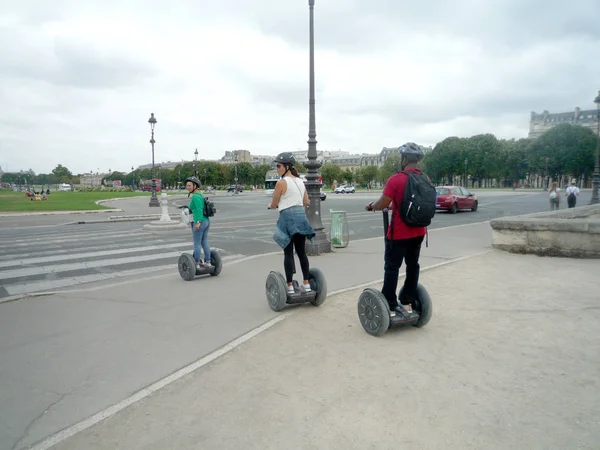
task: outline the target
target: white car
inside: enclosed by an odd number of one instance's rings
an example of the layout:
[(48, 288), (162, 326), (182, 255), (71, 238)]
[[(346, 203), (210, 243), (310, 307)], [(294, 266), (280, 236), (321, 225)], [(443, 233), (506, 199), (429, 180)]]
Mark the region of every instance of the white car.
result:
[(337, 194), (344, 193), (355, 193), (355, 189), (353, 186), (349, 185), (341, 185), (336, 188), (334, 192)]

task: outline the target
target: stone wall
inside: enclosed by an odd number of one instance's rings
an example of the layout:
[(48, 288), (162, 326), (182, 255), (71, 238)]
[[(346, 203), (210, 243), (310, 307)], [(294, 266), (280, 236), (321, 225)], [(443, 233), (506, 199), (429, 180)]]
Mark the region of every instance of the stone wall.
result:
[(582, 258), (600, 258), (600, 205), (593, 205), (557, 211), (496, 219), (491, 221), (492, 233), (492, 244), (494, 248), (515, 253), (535, 254), (541, 256), (556, 256)]

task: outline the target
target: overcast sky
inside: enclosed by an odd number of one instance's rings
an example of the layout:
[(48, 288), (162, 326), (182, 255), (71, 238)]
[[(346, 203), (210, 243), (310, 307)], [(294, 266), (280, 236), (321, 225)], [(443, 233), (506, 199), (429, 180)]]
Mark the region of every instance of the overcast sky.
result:
[[(32, 169), (38, 173), (50, 172), (59, 162), (74, 172), (124, 170), (151, 161), (149, 115), (153, 111), (157, 119), (155, 161), (191, 159), (197, 147), (200, 159), (219, 159), (226, 150), (245, 149), (259, 155), (307, 148), (308, 121), (308, 0), (200, 0), (142, 1), (0, 0), (0, 165), (5, 172)], [(501, 138), (527, 137), (530, 111), (559, 112), (591, 108), (600, 83), (600, 1), (594, 0), (563, 1), (519, 0), (316, 0), (315, 10), (318, 149), (371, 153), (409, 141), (431, 146), (450, 135), (465, 136), (490, 132)]]

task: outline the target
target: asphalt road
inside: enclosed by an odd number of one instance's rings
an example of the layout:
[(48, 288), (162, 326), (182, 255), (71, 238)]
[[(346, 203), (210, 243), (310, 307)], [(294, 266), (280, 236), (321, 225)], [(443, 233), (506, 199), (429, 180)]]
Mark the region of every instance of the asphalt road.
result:
[[(264, 296), (264, 274), (273, 269), (281, 270), (281, 251), (271, 240), (277, 213), (266, 209), (268, 199), (261, 194), (215, 198), (219, 211), (213, 222), (211, 245), (222, 249), (234, 264), (226, 267), (221, 276), (188, 283), (179, 278), (174, 267), (178, 252), (185, 250), (191, 241), (188, 231), (161, 234), (142, 231), (143, 222), (123, 222), (77, 225), (24, 227), (0, 231), (0, 277), (12, 270), (33, 270), (30, 274), (22, 272), (21, 283), (27, 290), (36, 283), (65, 281), (71, 286), (85, 287), (85, 291), (0, 303), (0, 450), (18, 449), (44, 438), (117, 402), (218, 348), (276, 315), (266, 306)], [(422, 267), (428, 267), (489, 248), (489, 225), (453, 229), (455, 225), (483, 222), (495, 217), (543, 211), (548, 207), (545, 193), (486, 192), (480, 198), (480, 208), (476, 213), (438, 214), (433, 222), (429, 248), (422, 250)], [(329, 209), (347, 211), (354, 244), (337, 253), (314, 260), (314, 264), (325, 269), (330, 292), (381, 278), (381, 247), (358, 239), (382, 236), (381, 215), (363, 211), (364, 205), (379, 195), (356, 194), (328, 197), (322, 208), (326, 231), (330, 221)], [(85, 276), (121, 276), (126, 279), (137, 278), (137, 283), (114, 285), (114, 279), (101, 278), (91, 283)], [(278, 255), (248, 260), (243, 257), (277, 251)], [(150, 270), (153, 264), (158, 264), (160, 276)], [(102, 284), (98, 290), (88, 290), (95, 283)], [(172, 269), (164, 270), (164, 263), (172, 264)], [(15, 280), (5, 277), (0, 281)]]
[[(12, 218), (13, 227), (0, 229), (0, 299), (40, 292), (49, 292), (89, 283), (105, 282), (119, 278), (153, 276), (157, 271), (176, 270), (176, 263), (181, 252), (191, 251), (191, 237), (188, 229), (165, 232), (149, 232), (141, 229), (146, 222), (111, 222), (102, 214), (86, 215), (96, 221), (107, 220), (99, 223), (72, 224), (82, 219), (79, 215), (43, 216)], [(262, 194), (246, 193), (236, 196), (221, 196), (213, 198), (219, 211), (212, 221), (209, 244), (221, 252), (225, 262), (253, 255), (279, 251), (272, 238), (278, 212), (267, 209), (268, 197)], [(434, 219), (430, 229), (486, 221), (499, 217), (541, 212), (548, 209), (547, 194), (543, 192), (511, 191), (483, 191), (478, 193), (479, 209), (475, 212), (465, 211), (454, 214), (439, 212)], [(375, 237), (383, 234), (381, 214), (364, 211), (365, 204), (378, 197), (380, 193), (358, 193), (354, 194), (329, 194), (321, 206), (323, 230), (329, 234), (331, 223), (331, 210), (346, 212), (351, 240)], [(113, 202), (113, 206), (121, 206), (126, 211), (139, 208), (141, 198)], [(584, 192), (579, 199), (579, 205), (589, 202), (590, 192)], [(174, 204), (185, 204), (186, 199), (178, 199)]]

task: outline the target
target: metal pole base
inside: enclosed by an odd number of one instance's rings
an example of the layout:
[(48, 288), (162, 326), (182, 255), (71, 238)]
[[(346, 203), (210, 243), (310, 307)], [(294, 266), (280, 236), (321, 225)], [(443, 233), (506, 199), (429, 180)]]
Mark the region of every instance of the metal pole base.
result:
[(323, 253), (329, 253), (332, 251), (330, 243), (323, 229), (319, 230), (315, 230), (316, 235), (313, 239), (313, 241), (307, 240), (305, 245), (305, 249), (308, 256), (316, 256)]
[(156, 195), (154, 194), (151, 198), (149, 204), (150, 207), (159, 207), (160, 205), (159, 201)]
[(600, 183), (600, 175), (596, 173), (593, 178), (592, 189), (592, 196), (589, 205), (592, 205), (600, 203), (599, 193)]

